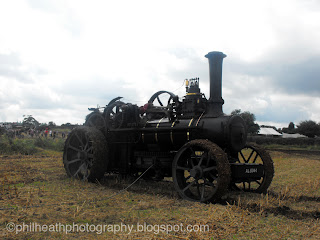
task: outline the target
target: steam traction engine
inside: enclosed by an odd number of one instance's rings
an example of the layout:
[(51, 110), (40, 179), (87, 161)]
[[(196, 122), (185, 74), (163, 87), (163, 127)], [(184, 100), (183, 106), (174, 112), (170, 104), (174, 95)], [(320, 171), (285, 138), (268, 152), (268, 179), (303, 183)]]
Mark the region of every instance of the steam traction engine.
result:
[[(256, 192), (260, 193), (265, 192), (271, 183), (274, 173), (273, 162), (268, 153), (260, 147), (246, 144), (247, 135), (245, 121), (239, 116), (228, 116), (223, 113), (222, 108), (224, 101), (221, 96), (222, 64), (225, 55), (221, 52), (209, 52), (205, 57), (209, 59), (210, 81), (210, 98), (206, 99), (200, 91), (198, 78), (186, 80), (186, 95), (181, 102), (174, 93), (166, 91), (160, 91), (154, 94), (144, 106), (140, 107), (134, 104), (122, 102), (120, 97), (113, 99), (102, 111), (95, 108), (87, 117), (84, 125), (73, 130), (69, 135), (65, 143), (63, 161), (68, 176), (91, 181), (102, 178), (105, 173), (116, 173), (137, 176), (145, 171), (144, 177), (156, 180), (160, 180), (166, 177), (172, 177), (175, 188), (181, 197), (192, 201), (207, 202), (218, 200), (230, 189)], [(163, 98), (166, 94), (168, 100), (163, 103)]]

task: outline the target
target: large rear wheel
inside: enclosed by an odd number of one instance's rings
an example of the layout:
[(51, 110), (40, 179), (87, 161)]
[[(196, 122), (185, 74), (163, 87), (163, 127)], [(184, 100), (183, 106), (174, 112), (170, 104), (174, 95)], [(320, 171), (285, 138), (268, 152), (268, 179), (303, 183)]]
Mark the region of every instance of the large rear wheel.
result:
[(82, 126), (78, 127), (71, 132), (66, 140), (64, 148), (63, 160), (64, 166), (68, 176), (71, 177), (89, 181), (93, 182), (102, 178), (106, 170), (108, 162), (108, 149), (107, 142), (102, 132), (95, 128)]
[(176, 190), (182, 198), (192, 201), (203, 202), (210, 202), (218, 200), (225, 194), (230, 183), (231, 170), (226, 153), (217, 145), (207, 140), (198, 139), (200, 140), (193, 140), (185, 144), (177, 153), (174, 159), (172, 169), (173, 182)]

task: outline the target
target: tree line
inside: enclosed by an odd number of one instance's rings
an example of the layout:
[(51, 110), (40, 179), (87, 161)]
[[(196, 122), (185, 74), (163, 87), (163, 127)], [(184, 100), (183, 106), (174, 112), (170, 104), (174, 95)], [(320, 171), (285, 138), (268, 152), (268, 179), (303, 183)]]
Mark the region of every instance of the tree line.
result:
[[(231, 115), (237, 115), (241, 116), (244, 120), (246, 124), (248, 133), (253, 135), (258, 133), (261, 127), (267, 127), (272, 128), (281, 133), (287, 133), (292, 134), (297, 133), (313, 138), (320, 135), (320, 123), (316, 123), (314, 120), (309, 120), (301, 121), (297, 126), (292, 122), (289, 123), (287, 128), (285, 127), (281, 129), (273, 126), (268, 126), (260, 125), (255, 122), (256, 118), (254, 114), (248, 111), (244, 111), (243, 113), (241, 109), (236, 109), (231, 112)], [(48, 127), (51, 128), (56, 127), (56, 125), (52, 120), (47, 124), (42, 124), (37, 121), (32, 115), (26, 115), (22, 123), (22, 126), (27, 129), (44, 129)], [(61, 124), (61, 127), (73, 127), (76, 125), (69, 124), (71, 123)]]
[[(27, 129), (37, 129), (42, 130), (46, 128), (54, 128), (58, 126), (52, 121), (51, 120), (48, 124), (44, 123), (40, 123), (31, 115), (27, 115), (29, 116), (24, 117), (24, 119), (22, 123), (22, 126)], [(62, 124), (61, 127), (71, 128), (76, 126), (78, 126), (70, 123), (64, 123), (66, 124)]]
[(320, 136), (320, 123), (316, 123), (315, 121), (311, 120), (309, 120), (301, 121), (297, 126), (292, 122), (289, 123), (287, 128), (285, 127), (281, 129), (277, 128), (273, 126), (265, 126), (261, 125), (261, 126), (255, 122), (256, 118), (254, 114), (248, 111), (246, 111), (242, 112), (241, 109), (236, 109), (231, 112), (231, 115), (237, 115), (241, 116), (244, 120), (247, 126), (247, 131), (249, 134), (253, 134), (253, 135), (258, 133), (260, 129), (260, 127), (268, 127), (272, 128), (281, 133), (285, 133), (292, 134), (297, 133), (313, 138), (317, 136)]

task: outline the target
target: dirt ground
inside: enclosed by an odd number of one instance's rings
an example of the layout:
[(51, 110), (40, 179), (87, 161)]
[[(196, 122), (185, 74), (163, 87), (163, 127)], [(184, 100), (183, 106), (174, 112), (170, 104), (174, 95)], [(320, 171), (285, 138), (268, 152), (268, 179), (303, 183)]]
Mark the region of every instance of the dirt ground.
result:
[(176, 193), (172, 184), (169, 180), (160, 182), (151, 182), (140, 180), (126, 191), (119, 192), (131, 183), (133, 179), (122, 179), (115, 175), (108, 175), (99, 183), (89, 183), (67, 178), (62, 162), (62, 154), (58, 152), (51, 152), (44, 155), (30, 156), (0, 156), (0, 238), (5, 239), (121, 239), (320, 239), (320, 156), (316, 154), (304, 154), (292, 152), (272, 151), (271, 155), (274, 161), (275, 169), (275, 175), (267, 195), (239, 192), (230, 192), (217, 204), (203, 204), (186, 201), (179, 198)]

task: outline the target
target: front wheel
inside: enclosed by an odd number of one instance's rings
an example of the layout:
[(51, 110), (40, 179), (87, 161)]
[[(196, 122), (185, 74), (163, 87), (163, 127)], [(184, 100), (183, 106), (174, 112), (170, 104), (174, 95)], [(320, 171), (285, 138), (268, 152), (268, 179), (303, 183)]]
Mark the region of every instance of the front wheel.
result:
[(177, 153), (174, 159), (172, 169), (173, 182), (176, 190), (182, 198), (192, 201), (203, 202), (210, 202), (218, 200), (225, 194), (230, 183), (231, 170), (226, 153), (217, 145), (207, 140), (198, 139), (200, 140), (193, 140), (185, 144)]
[(235, 182), (231, 185), (233, 189), (248, 192), (262, 193), (266, 193), (268, 188), (272, 181), (274, 174), (274, 167), (272, 159), (267, 151), (263, 148), (255, 144), (248, 144), (240, 151), (239, 151), (236, 157), (236, 162), (241, 164), (252, 165), (256, 164), (257, 165), (261, 165), (263, 168), (263, 174), (261, 178), (257, 179), (251, 179), (249, 178), (245, 180)]
[(70, 177), (86, 180), (93, 182), (102, 178), (106, 170), (108, 162), (108, 149), (107, 142), (102, 132), (95, 128), (82, 126), (75, 129), (71, 132), (66, 140), (64, 148), (63, 159), (64, 166), (67, 174)]

